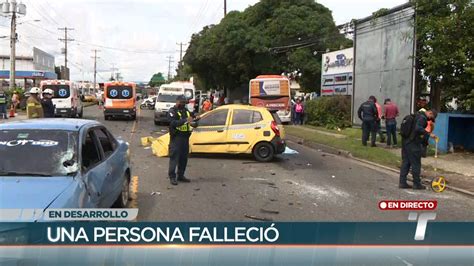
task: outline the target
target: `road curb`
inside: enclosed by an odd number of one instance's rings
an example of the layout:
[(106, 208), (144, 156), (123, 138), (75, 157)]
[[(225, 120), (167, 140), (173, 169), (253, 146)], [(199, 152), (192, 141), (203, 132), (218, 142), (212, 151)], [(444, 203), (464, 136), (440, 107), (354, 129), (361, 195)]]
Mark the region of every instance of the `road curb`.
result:
[[(377, 163), (354, 157), (349, 151), (343, 150), (338, 149), (324, 144), (317, 143), (310, 141), (306, 141), (305, 139), (301, 138), (291, 135), (287, 134), (286, 138), (290, 141), (307, 147), (313, 149), (331, 154), (345, 157), (362, 163), (380, 168), (389, 171), (396, 173), (400, 173), (400, 170), (382, 165)], [(446, 187), (452, 190), (469, 196), (474, 197), (474, 192), (469, 191), (464, 189), (449, 185), (446, 185)]]

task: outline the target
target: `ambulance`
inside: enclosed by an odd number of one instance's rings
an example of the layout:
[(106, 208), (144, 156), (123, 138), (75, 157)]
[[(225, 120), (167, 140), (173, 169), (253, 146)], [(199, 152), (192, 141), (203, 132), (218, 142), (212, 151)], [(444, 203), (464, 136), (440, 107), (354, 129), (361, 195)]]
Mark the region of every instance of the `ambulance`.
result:
[(128, 118), (132, 120), (136, 120), (136, 84), (131, 82), (108, 82), (104, 84), (104, 92), (103, 96), (104, 104), (104, 119), (107, 120), (114, 117), (124, 118)]
[(60, 117), (79, 118), (83, 118), (83, 105), (80, 96), (79, 88), (78, 84), (72, 81), (66, 80), (44, 80), (46, 81), (41, 81), (40, 86), (41, 92), (47, 89), (51, 89), (54, 92), (52, 100), (55, 107), (55, 116)]
[(196, 102), (196, 90), (194, 84), (191, 82), (183, 82), (173, 82), (169, 84), (165, 84), (160, 87), (156, 98), (155, 109), (154, 121), (155, 125), (168, 122), (167, 116), (170, 108), (174, 106), (176, 102), (177, 96), (185, 96), (188, 101), (186, 106), (189, 111), (193, 113)]

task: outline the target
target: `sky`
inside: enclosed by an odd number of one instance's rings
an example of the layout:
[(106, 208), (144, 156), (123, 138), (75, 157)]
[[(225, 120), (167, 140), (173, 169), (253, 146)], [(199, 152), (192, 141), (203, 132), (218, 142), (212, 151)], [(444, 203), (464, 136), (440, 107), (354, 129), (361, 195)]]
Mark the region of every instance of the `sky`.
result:
[[(113, 68), (117, 68), (124, 80), (133, 81), (149, 81), (153, 74), (159, 72), (168, 73), (169, 62), (167, 57), (172, 56), (172, 73), (181, 57), (177, 43), (184, 43), (185, 50), (192, 34), (201, 30), (205, 25), (216, 24), (223, 18), (224, 0), (66, 0), (23, 0), (27, 7), (27, 15), (18, 19), (17, 31), (19, 38), (17, 45), (17, 55), (32, 55), (33, 46), (55, 56), (56, 65), (64, 65), (64, 56), (60, 53), (65, 44), (57, 39), (64, 38), (64, 32), (57, 29), (66, 27), (73, 28), (68, 37), (75, 39), (68, 44), (68, 59), (72, 80), (93, 80), (93, 49), (99, 50), (97, 63), (98, 81), (104, 81), (110, 77)], [(337, 25), (369, 16), (380, 8), (390, 8), (407, 2), (407, 0), (317, 0), (322, 4), (329, 8)], [(255, 4), (259, 0), (227, 0), (228, 11), (237, 10), (242, 11), (249, 6)], [(0, 17), (0, 36), (10, 36), (10, 22), (8, 18)], [(9, 38), (0, 38), (0, 54), (9, 55)]]

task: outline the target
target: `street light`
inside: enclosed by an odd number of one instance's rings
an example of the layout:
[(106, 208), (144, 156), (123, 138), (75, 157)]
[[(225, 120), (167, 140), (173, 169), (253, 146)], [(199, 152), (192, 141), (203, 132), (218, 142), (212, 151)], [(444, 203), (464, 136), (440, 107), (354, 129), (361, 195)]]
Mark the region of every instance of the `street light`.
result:
[(6, 16), (11, 18), (11, 24), (10, 45), (11, 49), (10, 60), (10, 78), (9, 87), (12, 91), (15, 87), (15, 72), (16, 50), (15, 52), (17, 38), (16, 29), (16, 22), (17, 16), (22, 16), (26, 15), (26, 5), (21, 2), (17, 4), (16, 0), (10, 0), (10, 2), (7, 0), (1, 3), (1, 13)]

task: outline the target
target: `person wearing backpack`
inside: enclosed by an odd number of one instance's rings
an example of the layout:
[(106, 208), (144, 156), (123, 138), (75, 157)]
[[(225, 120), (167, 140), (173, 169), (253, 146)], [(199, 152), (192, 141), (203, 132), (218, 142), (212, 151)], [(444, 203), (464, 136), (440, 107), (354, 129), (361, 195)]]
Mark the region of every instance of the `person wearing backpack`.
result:
[(302, 101), (301, 103), (301, 99), (297, 99), (296, 103), (294, 107), (295, 113), (295, 124), (298, 125), (302, 125), (303, 123), (304, 107)]
[[(423, 150), (423, 144), (427, 142), (429, 138), (436, 138), (436, 135), (425, 130), (428, 123), (436, 118), (437, 114), (436, 110), (430, 110), (423, 113), (414, 114), (406, 116), (403, 120), (400, 127), (400, 132), (402, 136), (402, 163), (400, 172), (399, 187), (403, 189), (410, 188), (422, 190), (427, 188), (421, 184), (421, 161)], [(413, 186), (410, 186), (407, 182), (407, 176), (411, 168), (413, 179)]]
[(376, 122), (378, 118), (378, 113), (377, 109), (375, 105), (376, 98), (374, 96), (370, 96), (366, 102), (362, 103), (358, 110), (358, 116), (362, 121), (362, 144), (367, 147), (367, 142), (369, 138), (369, 134), (371, 137), (371, 146), (376, 148), (376, 135), (377, 129)]

